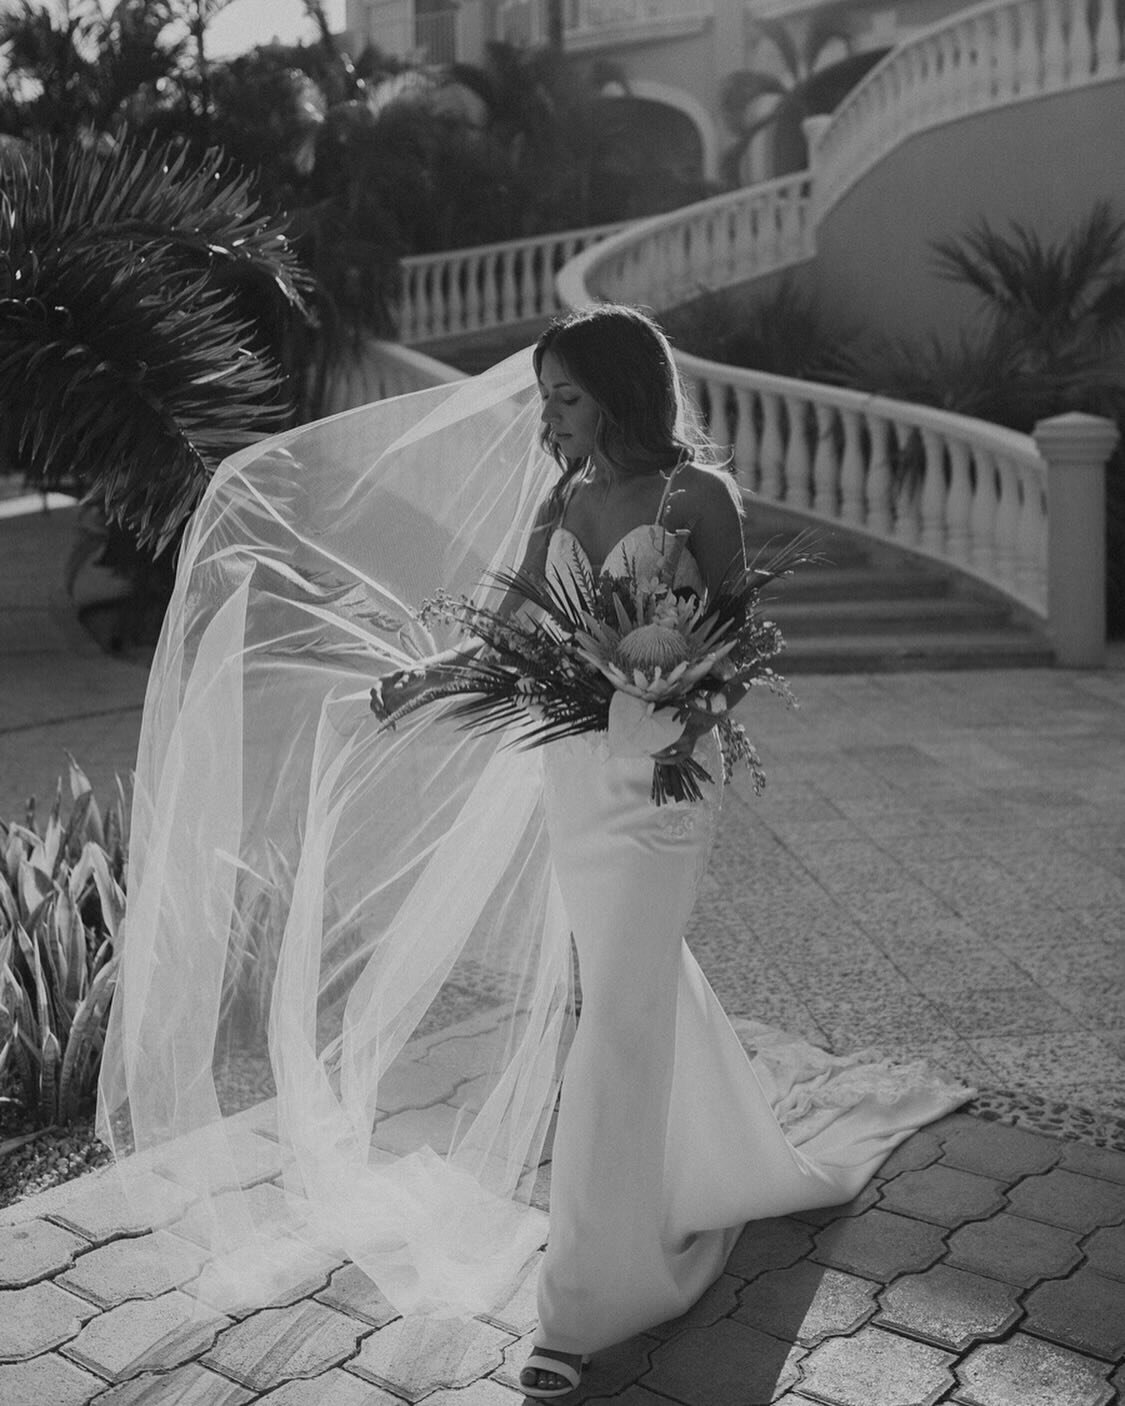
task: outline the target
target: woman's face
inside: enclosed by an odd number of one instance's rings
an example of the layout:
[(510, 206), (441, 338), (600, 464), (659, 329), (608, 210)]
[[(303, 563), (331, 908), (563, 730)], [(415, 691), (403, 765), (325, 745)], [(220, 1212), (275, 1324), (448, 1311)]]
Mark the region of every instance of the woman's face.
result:
[(561, 452), (568, 459), (591, 458), (595, 451), (595, 439), (600, 413), (597, 403), (590, 395), (571, 380), (565, 366), (553, 352), (547, 350), (542, 359), (539, 375), (539, 386), (542, 399), (541, 418)]

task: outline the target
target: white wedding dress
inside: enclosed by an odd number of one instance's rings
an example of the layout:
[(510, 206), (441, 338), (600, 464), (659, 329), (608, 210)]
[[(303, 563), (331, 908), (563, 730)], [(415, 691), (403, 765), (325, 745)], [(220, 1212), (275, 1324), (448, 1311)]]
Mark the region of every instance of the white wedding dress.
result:
[[(495, 603), (493, 572), (521, 560), (558, 469), (536, 442), (540, 399), (527, 353), (478, 378), (374, 404), (280, 435), (225, 462), (192, 519), (150, 677), (134, 783), (126, 923), (100, 1081), (99, 1129), (142, 1216), (204, 1266), (187, 1290), (206, 1306), (241, 1312), (278, 1301), (347, 1259), (360, 1267), (403, 1315), (470, 1317), (503, 1304), (547, 1238), (540, 1290), (543, 1346), (589, 1352), (680, 1312), (715, 1278), (744, 1221), (851, 1198), (896, 1142), (969, 1095), (922, 1072), (832, 1057), (757, 1029), (751, 1061), (682, 941), (720, 813), (719, 784), (694, 805), (652, 805), (650, 756), (607, 757), (604, 739), (574, 740), (527, 752), (458, 726), (438, 707), (385, 732), (367, 706), (373, 679), (458, 642), (429, 632), (413, 609), (438, 588)], [(665, 530), (644, 525), (616, 546), (608, 566), (629, 552), (644, 572), (665, 560)], [(548, 1227), (536, 1191), (561, 1082)], [(559, 530), (549, 544), (553, 571), (584, 565), (578, 540)], [(574, 1034), (571, 935), (579, 955), (583, 1005)], [(699, 584), (687, 552), (678, 561), (680, 584)]]
[[(552, 860), (577, 951), (582, 994), (581, 1014), (566, 1065), (554, 1141), (548, 1246), (539, 1282), (540, 1343), (558, 1351), (587, 1354), (684, 1312), (719, 1275), (745, 1222), (853, 1198), (899, 1140), (963, 1101), (970, 1092), (921, 1070), (839, 1058), (757, 1026), (755, 1058), (749, 1056), (683, 939), (721, 814), (721, 763), (712, 734), (696, 754), (719, 783), (705, 786), (702, 802), (655, 806), (650, 799), (652, 761), (646, 757), (610, 757), (604, 737), (569, 739), (544, 751), (545, 801)], [(640, 526), (615, 546), (601, 569), (623, 575), (628, 560), (641, 580), (658, 574), (669, 537), (660, 526)], [(591, 568), (576, 537), (558, 528), (548, 544), (548, 571), (562, 575)], [(687, 550), (679, 558), (674, 584), (701, 589), (699, 570)]]

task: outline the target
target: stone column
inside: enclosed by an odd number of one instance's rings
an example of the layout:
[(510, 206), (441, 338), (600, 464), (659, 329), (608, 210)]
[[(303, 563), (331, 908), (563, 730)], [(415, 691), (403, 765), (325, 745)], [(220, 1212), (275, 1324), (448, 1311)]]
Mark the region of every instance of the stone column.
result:
[(1107, 418), (1074, 412), (1038, 422), (1032, 435), (1047, 466), (1047, 511), (1048, 533), (1047, 587), (1048, 628), (1059, 665), (1095, 669), (1105, 661), (1105, 465), (1119, 438), (1117, 426)]

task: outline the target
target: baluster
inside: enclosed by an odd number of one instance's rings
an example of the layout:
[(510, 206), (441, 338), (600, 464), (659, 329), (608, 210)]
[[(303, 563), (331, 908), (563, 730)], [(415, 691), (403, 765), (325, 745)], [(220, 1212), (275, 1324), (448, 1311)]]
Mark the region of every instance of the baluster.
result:
[(463, 313), (464, 331), (474, 331), (479, 329), (483, 326), (482, 310), (481, 281), (483, 257), (480, 253), (467, 256), (465, 261), (464, 280), (464, 306)]
[(518, 320), (519, 296), (516, 275), (514, 251), (510, 248), (500, 251), (498, 256), (499, 264), (500, 301), (503, 321), (509, 322)]
[(495, 326), (504, 320), (501, 302), (502, 295), (498, 277), (499, 267), (498, 256), (494, 253), (482, 255), (479, 279), (480, 283), (480, 326), (485, 327)]
[(464, 331), (462, 281), (464, 273), (464, 259), (449, 259), (446, 264), (448, 284), (447, 290), (446, 331), (453, 335)]
[(998, 101), (1013, 97), (1018, 90), (1018, 79), (1019, 75), (1013, 13), (1010, 5), (995, 12), (995, 43), (994, 59), (996, 76), (994, 96)]
[(863, 482), (864, 476), (860, 435), (861, 419), (858, 410), (844, 409), (841, 413), (844, 443), (840, 471), (840, 496), (839, 515), (842, 521), (860, 524), (864, 521)]
[(1088, 21), (1087, 0), (1071, 0), (1068, 6), (1069, 76), (1072, 81), (1088, 76), (1093, 69), (1094, 57), (1094, 48)]
[(518, 292), (518, 315), (521, 320), (527, 320), (534, 317), (537, 294), (537, 287), (541, 274), (541, 268), (544, 245), (538, 244), (519, 246), (515, 252), (514, 270)]
[(1115, 0), (1098, 0), (1098, 19), (1094, 43), (1096, 59), (1096, 71), (1100, 76), (1118, 69), (1120, 54), (1120, 37), (1116, 16)]
[(1062, 22), (1062, 0), (1044, 0), (1043, 69), (1043, 87), (1046, 92), (1062, 87), (1066, 80), (1066, 53)]
[(425, 271), (425, 280), (427, 291), (427, 316), (425, 328), (425, 334), (430, 337), (441, 336), (444, 330), (445, 302), (441, 276), (441, 266), (436, 262), (430, 262)]
[(784, 464), (785, 486), (785, 502), (805, 509), (811, 506), (811, 463), (807, 438), (805, 413), (808, 403), (795, 393), (783, 396), (786, 411), (787, 431), (786, 450)]
[(1020, 486), (1020, 511), (1017, 543), (1018, 565), (1017, 583), (1024, 596), (1036, 599), (1043, 593), (1046, 576), (1046, 505), (1045, 481), (1031, 466), (1021, 465), (1018, 470)]
[(1019, 36), (1016, 63), (1018, 91), (1021, 96), (1026, 96), (1039, 90), (1041, 85), (1040, 70), (1040, 54), (1036, 29), (1036, 11), (1027, 3), (1017, 9), (1013, 7), (1011, 12), (1017, 23)]
[(403, 287), (399, 310), (399, 338), (405, 345), (416, 339), (418, 326), (418, 279), (416, 266), (406, 265), (402, 268), (403, 278)]
[(881, 416), (869, 413), (865, 415), (870, 441), (869, 460), (864, 488), (864, 510), (862, 520), (869, 529), (882, 536), (891, 536), (893, 531), (892, 492), (892, 479), (890, 461), (890, 427), (888, 421)]
[(893, 538), (913, 546), (917, 542), (919, 534), (919, 484), (916, 477), (912, 472), (919, 440), (913, 426), (896, 420), (892, 425), (899, 466), (894, 476), (894, 517)]
[(1020, 518), (1022, 510), (1019, 475), (1012, 461), (1006, 455), (995, 455), (995, 461), (1000, 482), (1000, 490), (994, 532), (994, 564), (998, 577), (1005, 585), (1012, 586), (1017, 580), (1019, 569)]
[(968, 446), (963, 440), (953, 439), (947, 443), (949, 471), (949, 484), (945, 507), (945, 519), (946, 527), (945, 550), (948, 556), (957, 560), (968, 561), (970, 548), (970, 518), (973, 498), (970, 474), (970, 455)]
[(736, 477), (743, 486), (752, 490), (757, 487), (758, 471), (757, 454), (758, 450), (755, 420), (755, 399), (753, 391), (746, 387), (738, 387), (735, 392), (736, 422), (733, 451), (733, 466)]
[(965, 28), (969, 77), (966, 89), (966, 111), (975, 111), (987, 103), (990, 93), (988, 29), (983, 18), (978, 16), (966, 23)]
[(812, 468), (813, 505), (818, 512), (834, 518), (838, 516), (839, 504), (838, 474), (839, 468), (835, 435), (836, 413), (834, 407), (818, 401), (815, 405), (816, 442)]
[(995, 459), (991, 451), (976, 446), (973, 451), (975, 466), (974, 488), (970, 517), (970, 563), (981, 573), (990, 577), (995, 575), (995, 541), (999, 496)]
[(709, 378), (706, 383), (708, 399), (710, 408), (708, 427), (710, 439), (720, 450), (727, 452), (732, 448), (733, 436), (728, 405), (728, 387), (725, 382)]
[(942, 553), (945, 543), (945, 502), (946, 498), (944, 446), (940, 434), (925, 428), (920, 433), (923, 450), (923, 473), (919, 499), (919, 544), (930, 552)]
[(780, 396), (771, 392), (763, 392), (761, 398), (763, 421), (760, 451), (760, 491), (763, 496), (776, 502), (782, 498), (784, 483), (784, 443), (780, 422)]

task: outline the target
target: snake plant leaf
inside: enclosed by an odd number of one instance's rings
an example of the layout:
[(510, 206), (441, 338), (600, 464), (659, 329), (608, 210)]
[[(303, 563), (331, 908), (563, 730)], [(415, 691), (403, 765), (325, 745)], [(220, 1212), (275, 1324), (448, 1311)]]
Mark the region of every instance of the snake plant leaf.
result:
[(104, 1039), (104, 1018), (115, 988), (119, 957), (114, 957), (101, 968), (76, 1011), (70, 1028), (58, 1082), (58, 1120), (64, 1123), (71, 1121), (77, 1113), (79, 1104), (89, 1091)]

